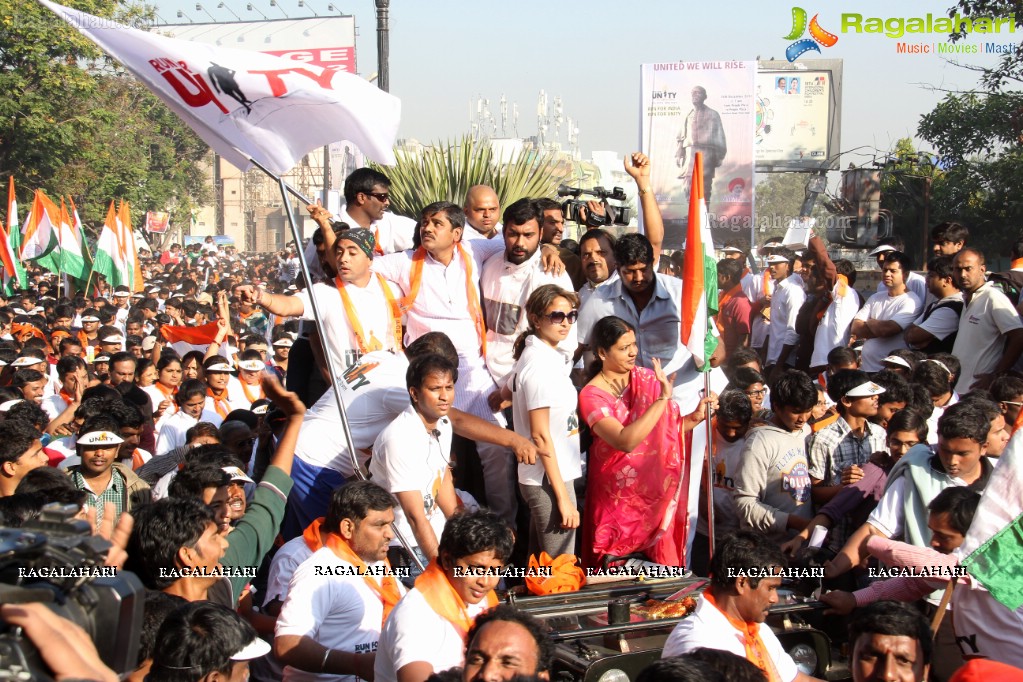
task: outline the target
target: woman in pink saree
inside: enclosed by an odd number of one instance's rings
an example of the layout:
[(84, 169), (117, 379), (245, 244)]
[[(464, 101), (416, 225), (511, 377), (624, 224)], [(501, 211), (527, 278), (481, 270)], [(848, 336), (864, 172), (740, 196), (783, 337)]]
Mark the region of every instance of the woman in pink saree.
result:
[(606, 555), (619, 557), (640, 552), (651, 561), (670, 566), (686, 566), (685, 548), (688, 531), (687, 493), (688, 489), (688, 454), (685, 448), (686, 433), (705, 418), (706, 398), (692, 415), (684, 417), (671, 399), (672, 383), (664, 374), (656, 358), (651, 369), (636, 366), (637, 349), (634, 328), (619, 317), (609, 316), (599, 321), (592, 330), (590, 345), (597, 357), (592, 369), (593, 377), (580, 393), (580, 413), (594, 434), (589, 453), (583, 536), (583, 565), (598, 568)]

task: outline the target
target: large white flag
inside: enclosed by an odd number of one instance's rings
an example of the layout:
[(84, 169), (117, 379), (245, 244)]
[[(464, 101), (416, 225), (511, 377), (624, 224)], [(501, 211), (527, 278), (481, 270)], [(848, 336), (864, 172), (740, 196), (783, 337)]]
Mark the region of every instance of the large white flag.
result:
[(302, 156), (314, 149), (345, 138), (355, 143), (367, 156), (382, 164), (395, 164), (393, 148), (400, 117), (400, 100), (357, 76), (310, 64), (270, 55), (171, 38), (135, 29), (45, 0), (38, 0), (123, 64), (141, 80), (219, 154), (239, 169), (247, 169), (252, 159), (278, 175), (292, 168)]

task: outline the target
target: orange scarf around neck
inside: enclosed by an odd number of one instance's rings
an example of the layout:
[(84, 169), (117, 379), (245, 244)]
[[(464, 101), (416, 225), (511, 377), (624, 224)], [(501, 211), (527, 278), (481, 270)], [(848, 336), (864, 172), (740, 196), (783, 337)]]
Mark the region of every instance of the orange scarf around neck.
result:
[[(462, 260), (466, 279), (466, 293), (469, 312), (479, 339), (481, 356), (486, 357), (486, 332), (478, 292), (478, 288), (471, 275), (472, 262), (467, 252), (461, 243), (457, 243), (456, 248)], [(418, 295), (421, 283), (423, 267), (427, 252), (421, 245), (413, 254), (410, 278), (410, 286), (408, 295), (402, 298), (397, 304), (400, 312), (394, 312), (395, 316), (399, 317), (410, 310)]]
[(767, 677), (770, 682), (781, 682), (780, 676), (763, 640), (759, 634), (760, 624), (748, 622), (734, 618), (720, 607), (714, 597), (711, 588), (703, 591), (703, 597), (725, 617), (731, 626), (742, 633), (746, 659), (755, 664)]
[(367, 585), (381, 601), (383, 605), (382, 623), (386, 622), (391, 612), (402, 596), (396, 580), (389, 563), (385, 558), (387, 573), (380, 582), (371, 574), (364, 560), (355, 553), (345, 539), (334, 533), (329, 533), (326, 537), (326, 546), (332, 550), (337, 557), (353, 565), (357, 570)]
[(226, 388), (218, 393), (220, 394), (215, 393), (212, 388), (208, 386), (207, 389), (207, 395), (213, 399), (213, 406), (218, 415), (223, 419), (229, 414), (229, 406), (226, 400), (227, 392)]
[(324, 546), (322, 541), (321, 528), (325, 521), (325, 517), (319, 517), (308, 526), (303, 533), (303, 539), (310, 550), (314, 553)]
[[(393, 573), (385, 576), (381, 582), (377, 582), (372, 575), (364, 574), (367, 568), (365, 563), (351, 548), (347, 541), (335, 533), (326, 533), (326, 544), (323, 543), (323, 535), (321, 531), (325, 518), (321, 517), (311, 523), (303, 533), (303, 539), (311, 551), (315, 552), (325, 546), (331, 549), (337, 557), (355, 566), (369, 587), (380, 599), (383, 604), (383, 623), (387, 620), (390, 613), (402, 596)], [(389, 574), (391, 568), (389, 562), (385, 562)]]
[[(346, 315), (355, 338), (360, 354), (383, 349), (380, 341), (374, 338), (372, 342), (367, 342), (364, 331), (350, 296), (346, 290), (346, 285), (338, 275), (335, 280), (337, 290), (341, 298)], [(402, 350), (401, 315), (398, 311), (399, 306), (387, 282), (379, 273), (375, 276), (385, 296), (390, 316), (390, 323), (393, 341), (392, 351), (397, 352)]]
[[(415, 582), (415, 587), (419, 590), (430, 607), (440, 616), (452, 624), (460, 636), (464, 640), (475, 619), (468, 615), (467, 606), (452, 586), (446, 574), (437, 560), (433, 560)], [(498, 602), (495, 592), (491, 589), (485, 597), (489, 608), (496, 606)]]
[(1013, 269), (1023, 269), (1023, 258), (1018, 259), (1014, 259), (1011, 261), (1010, 268)]

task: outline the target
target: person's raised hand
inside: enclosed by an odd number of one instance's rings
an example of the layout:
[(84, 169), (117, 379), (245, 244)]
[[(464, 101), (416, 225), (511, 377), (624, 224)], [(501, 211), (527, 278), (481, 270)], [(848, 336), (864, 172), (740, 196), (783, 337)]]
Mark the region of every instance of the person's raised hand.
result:
[(654, 357), (652, 360), (652, 367), (655, 377), (661, 386), (661, 394), (658, 399), (670, 399), (673, 391), (673, 382), (675, 375), (673, 374), (669, 377), (664, 374), (659, 357)]
[(651, 172), (651, 163), (649, 158), (644, 154), (640, 152), (634, 152), (631, 156), (626, 158), (624, 162), (624, 166), (626, 171), (638, 184), (641, 179), (649, 180)]
[(267, 398), (288, 417), (305, 415), (306, 408), (296, 393), (287, 390), (272, 372), (264, 372), (261, 381), (262, 388)]

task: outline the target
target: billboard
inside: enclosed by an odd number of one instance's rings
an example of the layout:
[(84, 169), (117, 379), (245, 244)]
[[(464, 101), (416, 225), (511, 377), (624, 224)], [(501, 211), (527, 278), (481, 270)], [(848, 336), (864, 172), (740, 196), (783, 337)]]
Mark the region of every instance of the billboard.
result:
[(755, 85), (756, 61), (681, 61), (641, 65), (641, 148), (650, 158), (652, 187), (663, 215), (665, 226), (664, 249), (680, 249), (684, 243), (688, 216), (691, 169), (695, 152), (702, 152), (704, 161), (704, 188), (712, 237), (717, 246), (736, 239), (752, 244), (754, 173)]
[(217, 45), (222, 47), (261, 52), (350, 73), (356, 73), (355, 38), (355, 21), (353, 15), (296, 19), (281, 19), (246, 22), (199, 23), (158, 25), (152, 28), (154, 32), (172, 37)]
[(759, 172), (786, 171), (811, 171), (837, 168), (840, 149), (840, 125), (842, 60), (808, 60), (791, 64), (784, 62), (761, 62), (756, 81), (756, 122), (755, 151), (756, 167)]

